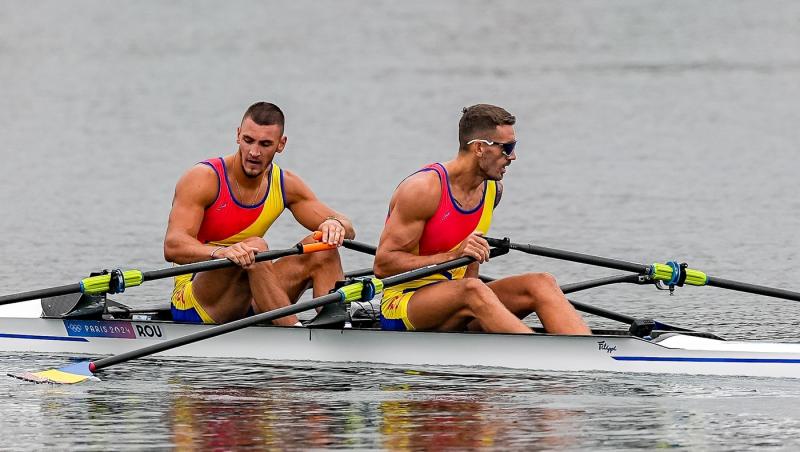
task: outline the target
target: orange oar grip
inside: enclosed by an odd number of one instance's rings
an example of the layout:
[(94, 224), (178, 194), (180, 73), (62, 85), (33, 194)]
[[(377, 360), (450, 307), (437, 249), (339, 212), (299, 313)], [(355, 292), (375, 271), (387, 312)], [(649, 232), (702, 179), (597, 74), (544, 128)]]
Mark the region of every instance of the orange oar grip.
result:
[(313, 243), (311, 244), (306, 244), (302, 245), (303, 250), (303, 254), (319, 251), (330, 250), (338, 247), (335, 245), (330, 245), (326, 243)]
[(322, 239), (322, 237), (323, 233), (320, 231), (314, 231), (313, 236), (312, 234), (313, 239), (318, 241)]

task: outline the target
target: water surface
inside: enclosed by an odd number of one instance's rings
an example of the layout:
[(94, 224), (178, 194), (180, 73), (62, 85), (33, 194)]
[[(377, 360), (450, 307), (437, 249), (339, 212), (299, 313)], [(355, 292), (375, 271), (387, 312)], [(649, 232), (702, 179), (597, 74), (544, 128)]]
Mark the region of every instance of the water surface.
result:
[[(800, 260), (800, 202), (796, 196), (800, 109), (800, 5), (790, 1), (620, 1), (557, 2), (285, 2), (4, 2), (0, 7), (0, 154), (2, 158), (0, 294), (74, 282), (95, 270), (114, 267), (152, 269), (164, 267), (161, 245), (176, 179), (195, 162), (234, 151), (235, 128), (246, 106), (259, 99), (274, 101), (286, 111), (289, 143), (278, 163), (300, 174), (325, 201), (354, 219), (361, 241), (376, 243), (391, 192), (400, 179), (428, 162), (449, 159), (456, 151), (457, 120), (463, 106), (485, 101), (502, 105), (517, 116), (518, 156), (505, 178), (506, 190), (491, 232), (517, 240), (645, 263), (677, 259), (717, 276), (798, 290), (794, 268)], [(471, 373), (462, 369), (377, 369), (279, 363), (144, 360), (108, 369), (100, 383), (65, 387), (35, 386), (0, 379), (2, 433), (19, 449), (264, 448), (470, 449), (603, 449), (671, 448), (733, 450), (793, 447), (798, 439), (798, 384), (790, 380), (512, 372)], [(672, 297), (649, 288), (625, 286), (573, 295), (576, 300), (736, 338), (797, 342), (798, 304), (711, 288), (683, 288)], [(615, 273), (607, 270), (513, 253), (488, 263), (483, 273), (498, 276), (528, 271), (548, 271), (566, 283)], [(119, 300), (137, 307), (164, 304), (171, 285), (167, 280), (131, 289)], [(60, 364), (65, 357), (1, 355), (0, 370), (38, 369)], [(293, 244), (303, 233), (286, 214), (267, 235), (273, 248)], [(344, 257), (347, 269), (371, 266), (369, 257), (348, 252)], [(616, 326), (612, 321), (588, 318), (592, 327)]]

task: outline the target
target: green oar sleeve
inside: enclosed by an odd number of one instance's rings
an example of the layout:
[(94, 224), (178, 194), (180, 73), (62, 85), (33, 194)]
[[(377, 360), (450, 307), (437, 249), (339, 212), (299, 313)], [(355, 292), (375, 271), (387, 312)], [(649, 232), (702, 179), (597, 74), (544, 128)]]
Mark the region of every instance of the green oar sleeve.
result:
[[(675, 276), (674, 272), (677, 271), (672, 265), (656, 263), (652, 265), (651, 270), (650, 277), (655, 280), (668, 282), (674, 280)], [(687, 284), (697, 286), (702, 286), (706, 285), (708, 278), (706, 274), (700, 271), (688, 268), (685, 269), (686, 277), (684, 284)]]
[[(90, 295), (97, 295), (110, 292), (111, 274), (104, 274), (83, 279), (80, 283), (82, 293)], [(143, 273), (138, 270), (127, 270), (122, 273), (124, 281), (124, 288), (140, 285), (143, 281)]]
[[(344, 286), (337, 290), (343, 295), (345, 301), (349, 301), (349, 302), (361, 300), (364, 287), (364, 283), (361, 281), (353, 283)], [(373, 295), (383, 291), (383, 282), (379, 279), (375, 278), (371, 278), (372, 284), (374, 287)]]

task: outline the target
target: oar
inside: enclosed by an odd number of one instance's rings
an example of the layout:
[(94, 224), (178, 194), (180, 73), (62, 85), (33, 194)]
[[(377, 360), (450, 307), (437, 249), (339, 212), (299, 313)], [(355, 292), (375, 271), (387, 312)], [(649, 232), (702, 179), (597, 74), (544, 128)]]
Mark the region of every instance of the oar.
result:
[[(569, 293), (609, 284), (624, 282), (637, 283), (639, 276), (635, 274), (599, 279), (577, 283), (561, 285), (561, 288), (564, 293)], [(638, 320), (626, 315), (572, 300), (568, 300), (577, 310), (631, 325)], [(377, 248), (372, 245), (352, 240), (346, 239), (343, 244), (343, 247), (368, 254), (375, 255)], [(686, 329), (669, 325), (661, 322), (655, 322), (655, 329), (681, 331), (691, 331)], [(491, 282), (496, 279), (483, 275), (478, 276), (484, 282)]]
[(531, 254), (631, 272), (645, 276), (654, 281), (661, 281), (671, 286), (687, 284), (698, 286), (705, 285), (778, 298), (800, 301), (800, 293), (788, 290), (740, 282), (722, 278), (710, 276), (700, 271), (688, 268), (676, 262), (670, 262), (666, 264), (656, 263), (649, 265), (636, 263), (610, 258), (602, 257), (528, 244), (521, 244), (510, 242), (505, 239), (499, 239), (484, 237), (491, 246), (507, 246), (511, 249)]
[[(671, 325), (663, 322), (637, 318), (584, 303), (568, 299), (569, 302), (574, 306), (576, 310), (623, 323), (639, 328), (639, 324), (647, 323), (650, 329), (666, 331), (680, 331), (687, 332), (692, 330)], [(574, 293), (579, 291), (611, 284), (624, 283), (643, 284), (639, 279), (639, 275), (633, 274), (628, 274), (594, 279), (580, 282), (561, 285), (560, 288), (564, 294)], [(481, 280), (488, 283), (496, 279), (485, 276), (480, 276)], [(634, 329), (632, 328), (631, 333), (636, 335)]]
[[(8, 295), (0, 296), (0, 305), (36, 299), (76, 293), (82, 293), (92, 295), (123, 292), (126, 288), (140, 285), (146, 281), (157, 280), (181, 275), (221, 269), (237, 265), (226, 258), (217, 259), (144, 272), (137, 270), (129, 270), (125, 271), (115, 270), (108, 274), (85, 278), (77, 283)], [(255, 262), (272, 260), (287, 256), (302, 254), (331, 249), (336, 247), (323, 243), (303, 244), (299, 243), (291, 248), (261, 252), (255, 255)], [(314, 234), (314, 239), (319, 240), (323, 234), (317, 230)]]
[[(146, 347), (93, 361), (80, 362), (58, 369), (52, 369), (34, 373), (27, 372), (7, 374), (12, 377), (37, 383), (61, 383), (66, 384), (77, 383), (93, 377), (94, 373), (104, 368), (117, 364), (214, 337), (260, 323), (273, 320), (332, 303), (358, 300), (364, 298), (369, 298), (386, 288), (467, 265), (475, 260), (469, 257), (463, 257), (443, 263), (428, 266), (383, 279), (369, 278), (346, 285), (329, 294), (291, 305), (199, 331), (182, 337), (154, 344)], [(491, 255), (495, 256), (506, 253), (507, 249), (495, 249)]]

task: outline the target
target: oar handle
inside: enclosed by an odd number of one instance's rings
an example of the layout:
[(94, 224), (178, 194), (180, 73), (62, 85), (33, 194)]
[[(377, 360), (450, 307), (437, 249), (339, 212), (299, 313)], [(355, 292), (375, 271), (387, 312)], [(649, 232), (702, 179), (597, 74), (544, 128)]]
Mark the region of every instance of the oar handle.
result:
[[(237, 264), (225, 258), (176, 266), (158, 270), (143, 272), (136, 270), (127, 270), (116, 275), (106, 274), (88, 277), (77, 283), (43, 289), (39, 289), (0, 297), (0, 305), (9, 304), (24, 301), (70, 294), (75, 293), (83, 293), (96, 295), (109, 292), (112, 281), (120, 283), (122, 289), (139, 285), (146, 281), (162, 279), (176, 276), (233, 267)], [(280, 250), (270, 250), (255, 254), (255, 262), (272, 260), (291, 255), (304, 254), (336, 248), (336, 246), (323, 243), (313, 243), (307, 244), (299, 243), (293, 247)], [(315, 231), (312, 236), (315, 240), (319, 240), (323, 237), (321, 231)]]

